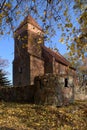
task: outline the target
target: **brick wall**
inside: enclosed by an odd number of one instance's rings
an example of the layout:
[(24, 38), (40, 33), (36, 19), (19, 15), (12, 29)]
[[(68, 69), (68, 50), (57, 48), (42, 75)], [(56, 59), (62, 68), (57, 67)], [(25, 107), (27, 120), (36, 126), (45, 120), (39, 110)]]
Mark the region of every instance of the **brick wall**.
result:
[(28, 56), (24, 55), (26, 56), (21, 58), (19, 57), (18, 59), (14, 59), (13, 64), (13, 85), (16, 86), (26, 86), (30, 84), (30, 66), (29, 61), (30, 63), (30, 58), (28, 54)]
[(47, 52), (43, 49), (42, 50), (42, 55), (44, 62), (44, 70), (45, 74), (48, 73), (53, 73), (53, 57)]
[(31, 85), (34, 84), (34, 78), (39, 75), (40, 76), (44, 75), (44, 61), (37, 57), (31, 55), (30, 58), (30, 83)]

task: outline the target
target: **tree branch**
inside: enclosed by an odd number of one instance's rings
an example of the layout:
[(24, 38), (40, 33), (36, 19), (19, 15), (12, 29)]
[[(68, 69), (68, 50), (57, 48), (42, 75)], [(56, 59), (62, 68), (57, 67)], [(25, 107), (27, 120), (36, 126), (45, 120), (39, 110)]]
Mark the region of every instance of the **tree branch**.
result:
[(4, 0), (1, 6), (1, 3), (0, 6), (0, 14), (2, 10), (6, 1), (7, 0)]

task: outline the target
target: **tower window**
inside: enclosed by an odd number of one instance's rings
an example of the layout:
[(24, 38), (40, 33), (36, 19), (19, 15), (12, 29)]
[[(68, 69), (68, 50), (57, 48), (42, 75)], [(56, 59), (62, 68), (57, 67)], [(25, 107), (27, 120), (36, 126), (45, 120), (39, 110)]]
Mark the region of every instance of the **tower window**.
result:
[(22, 73), (22, 67), (19, 67), (19, 73)]
[(68, 87), (68, 78), (65, 78), (65, 87)]

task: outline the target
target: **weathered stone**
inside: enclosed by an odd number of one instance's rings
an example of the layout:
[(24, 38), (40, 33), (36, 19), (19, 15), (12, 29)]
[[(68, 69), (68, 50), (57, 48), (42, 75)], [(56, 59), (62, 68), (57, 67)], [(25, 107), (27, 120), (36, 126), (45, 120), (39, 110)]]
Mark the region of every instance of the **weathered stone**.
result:
[(4, 87), (0, 88), (0, 100), (3, 100), (9, 102), (25, 102), (34, 103), (34, 94), (35, 90), (33, 89), (35, 88), (32, 84), (32, 86), (17, 87), (12, 87), (6, 88)]
[(39, 77), (36, 77), (35, 80), (35, 88), (36, 86), (35, 98), (34, 96), (35, 103), (40, 104), (47, 105), (45, 104), (50, 105), (60, 106), (63, 105), (68, 105), (68, 104), (73, 102), (74, 98), (74, 90), (73, 92), (74, 87), (70, 86), (68, 87), (64, 87), (64, 85), (62, 87), (61, 81), (64, 84), (64, 80), (63, 77), (58, 76), (50, 74), (48, 75), (43, 76)]
[(71, 83), (71, 86), (65, 87), (64, 88), (65, 81), (65, 77), (59, 75), (47, 74), (48, 75), (41, 76), (37, 76), (34, 80), (34, 85), (27, 86), (21, 87), (16, 87), (4, 88), (0, 88), (0, 100), (16, 102), (26, 102), (39, 104), (46, 105), (60, 106), (64, 105), (68, 105), (69, 103), (73, 103), (74, 97), (74, 87)]

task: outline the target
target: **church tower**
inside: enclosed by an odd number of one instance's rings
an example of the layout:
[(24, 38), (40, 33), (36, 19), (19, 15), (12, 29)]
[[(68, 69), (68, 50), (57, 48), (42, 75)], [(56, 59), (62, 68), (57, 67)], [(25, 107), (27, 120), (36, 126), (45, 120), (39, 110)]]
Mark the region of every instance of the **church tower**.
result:
[(44, 62), (42, 58), (42, 49), (41, 47), (44, 43), (44, 39), (43, 37), (44, 33), (40, 26), (37, 23), (29, 14), (15, 31), (15, 35), (14, 42), (15, 42), (14, 53), (13, 70), (13, 85), (16, 86), (25, 86), (30, 85), (34, 83), (34, 78), (39, 75), (43, 75), (44, 73)]

